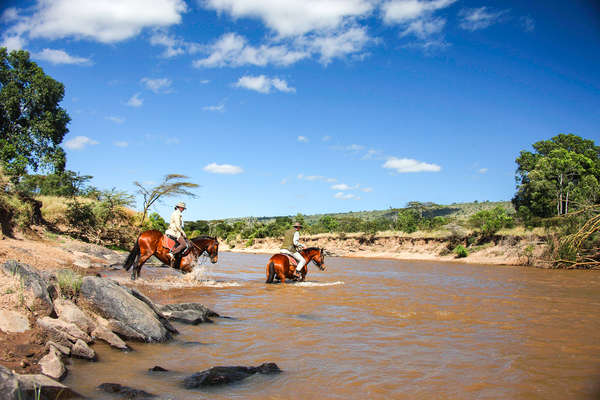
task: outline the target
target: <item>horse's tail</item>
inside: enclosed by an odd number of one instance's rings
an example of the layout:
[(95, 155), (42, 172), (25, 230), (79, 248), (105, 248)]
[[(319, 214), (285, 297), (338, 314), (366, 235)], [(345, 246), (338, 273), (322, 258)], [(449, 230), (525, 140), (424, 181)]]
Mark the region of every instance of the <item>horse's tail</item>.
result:
[(267, 278), (266, 283), (273, 283), (274, 278), (275, 274), (274, 262), (273, 261), (269, 261), (271, 262), (268, 264), (267, 274)]
[(129, 270), (133, 264), (137, 256), (140, 255), (139, 238), (140, 237), (138, 237), (133, 248), (129, 254), (123, 266), (123, 270), (129, 271)]

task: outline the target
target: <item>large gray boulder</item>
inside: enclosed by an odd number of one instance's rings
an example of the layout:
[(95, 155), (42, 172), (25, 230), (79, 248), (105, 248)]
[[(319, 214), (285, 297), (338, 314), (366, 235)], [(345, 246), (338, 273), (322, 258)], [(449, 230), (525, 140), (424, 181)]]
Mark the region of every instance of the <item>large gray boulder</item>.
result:
[(26, 331), (30, 329), (30, 325), (27, 317), (23, 314), (16, 311), (6, 310), (0, 310), (0, 330), (6, 332), (21, 333)]
[(37, 324), (45, 331), (49, 333), (50, 337), (54, 340), (63, 345), (65, 344), (63, 338), (65, 337), (73, 343), (80, 339), (89, 344), (92, 340), (90, 336), (76, 325), (72, 323), (61, 320), (48, 317), (44, 317), (37, 320)]
[(1, 365), (0, 366), (0, 398), (7, 400), (18, 400), (19, 391), (19, 383), (17, 377), (17, 375), (7, 368)]
[(7, 276), (12, 276), (18, 279), (22, 280), (24, 287), (32, 293), (31, 300), (27, 305), (31, 310), (36, 311), (43, 315), (50, 315), (53, 311), (53, 303), (48, 290), (48, 283), (40, 274), (36, 269), (26, 264), (14, 260), (10, 260), (0, 265), (0, 271)]
[(86, 303), (90, 308), (104, 318), (117, 321), (120, 326), (119, 331), (112, 330), (129, 339), (142, 340), (148, 342), (163, 342), (171, 338), (171, 332), (169, 326), (165, 324), (166, 320), (144, 301), (133, 295), (131, 291), (122, 287), (112, 280), (89, 276), (84, 278), (80, 292), (80, 299)]

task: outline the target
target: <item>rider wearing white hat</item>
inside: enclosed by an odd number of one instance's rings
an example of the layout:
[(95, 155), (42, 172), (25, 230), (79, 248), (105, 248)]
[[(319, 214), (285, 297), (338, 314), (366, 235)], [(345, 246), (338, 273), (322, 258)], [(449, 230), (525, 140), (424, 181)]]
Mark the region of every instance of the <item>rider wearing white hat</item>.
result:
[(169, 254), (173, 261), (176, 254), (177, 254), (181, 251), (188, 246), (187, 241), (186, 235), (183, 229), (183, 222), (182, 213), (186, 208), (185, 202), (180, 202), (175, 205), (175, 210), (172, 214), (170, 220), (170, 224), (165, 234), (176, 240), (178, 244)]
[(291, 255), (298, 263), (295, 272), (295, 277), (301, 277), (300, 272), (306, 263), (304, 257), (298, 252), (305, 247), (299, 241), (299, 230), (303, 227), (299, 222), (295, 222), (292, 229), (287, 230), (284, 234), (284, 239), (282, 247), (280, 251), (282, 253)]

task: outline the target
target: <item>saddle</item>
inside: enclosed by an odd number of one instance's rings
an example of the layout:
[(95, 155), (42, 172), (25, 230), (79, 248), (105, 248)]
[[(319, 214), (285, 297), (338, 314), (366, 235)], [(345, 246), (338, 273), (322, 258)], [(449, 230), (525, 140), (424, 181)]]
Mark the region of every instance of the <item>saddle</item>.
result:
[[(172, 252), (173, 250), (177, 245), (177, 240), (165, 234), (166, 235), (163, 235), (162, 245), (170, 251)], [(178, 256), (186, 256), (190, 251), (192, 246), (189, 246), (181, 252), (176, 255)]]
[(279, 254), (288, 258), (290, 265), (291, 265), (295, 268), (298, 264), (297, 260), (295, 258), (288, 254), (284, 253), (279, 253)]

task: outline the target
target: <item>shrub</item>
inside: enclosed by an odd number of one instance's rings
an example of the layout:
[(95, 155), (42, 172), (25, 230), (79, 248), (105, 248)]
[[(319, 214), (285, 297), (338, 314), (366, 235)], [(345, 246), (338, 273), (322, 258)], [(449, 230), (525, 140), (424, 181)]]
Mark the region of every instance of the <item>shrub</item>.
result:
[(414, 209), (403, 209), (398, 212), (398, 216), (396, 224), (396, 229), (407, 233), (411, 233), (415, 232), (418, 228), (419, 223), (421, 218), (419, 212)]
[(65, 297), (73, 298), (77, 296), (81, 287), (82, 283), (82, 276), (78, 274), (71, 270), (61, 270), (56, 274), (58, 284), (62, 295)]
[(469, 223), (475, 228), (479, 229), (484, 236), (491, 236), (498, 232), (502, 228), (512, 227), (514, 223), (512, 216), (508, 215), (507, 210), (499, 206), (492, 209), (479, 211), (469, 218)]
[(455, 253), (457, 258), (464, 258), (468, 256), (468, 252), (466, 248), (463, 245), (459, 245), (455, 247), (454, 252)]

